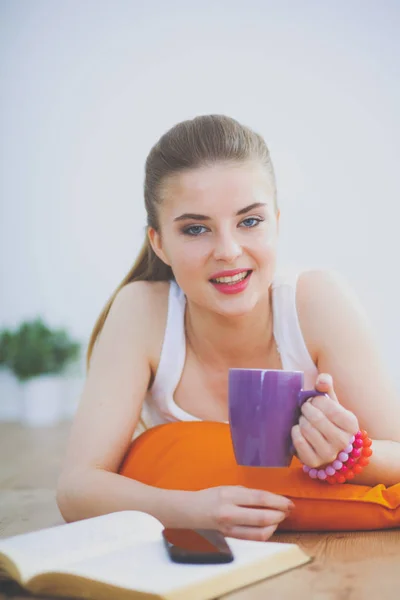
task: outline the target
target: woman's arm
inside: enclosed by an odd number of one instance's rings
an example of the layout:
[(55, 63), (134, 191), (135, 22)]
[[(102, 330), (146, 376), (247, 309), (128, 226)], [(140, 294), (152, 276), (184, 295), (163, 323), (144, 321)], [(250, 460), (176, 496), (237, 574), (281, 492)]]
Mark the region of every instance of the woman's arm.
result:
[(121, 290), (115, 300), (94, 348), (90, 366), (77, 413), (74, 419), (64, 463), (58, 484), (57, 499), (60, 510), (66, 520), (71, 521), (119, 510), (148, 507), (153, 513), (162, 490), (148, 490), (146, 486), (118, 475), (119, 466), (131, 442), (138, 421), (151, 376), (150, 357), (151, 335), (154, 339), (154, 318), (151, 328), (149, 315), (157, 314), (159, 300), (155, 300), (155, 293), (162, 294), (158, 284), (150, 284), (146, 282), (137, 282), (128, 285)]
[[(300, 322), (306, 342), (316, 352), (318, 372), (330, 374), (333, 379), (334, 390), (323, 384), (317, 387), (322, 392), (330, 392), (331, 397), (336, 397), (340, 404), (357, 417), (360, 428), (366, 429), (373, 442), (373, 454), (369, 465), (353, 481), (370, 485), (380, 483), (391, 485), (400, 482), (400, 399), (380, 355), (364, 311), (355, 297), (345, 284), (332, 274), (320, 271), (311, 271), (302, 274), (298, 281), (297, 302)], [(318, 398), (313, 404), (326, 414), (329, 410), (322, 398)]]
[(157, 329), (155, 322), (160, 312), (160, 284), (138, 282), (127, 286), (117, 295), (95, 347), (81, 401), (73, 424), (63, 468), (58, 483), (57, 502), (65, 521), (73, 521), (123, 510), (138, 510), (152, 514), (166, 526), (219, 529), (223, 534), (246, 539), (266, 540), (272, 535), (278, 525), (289, 513), (292, 503), (286, 498), (261, 490), (254, 490), (239, 486), (223, 486), (197, 491), (166, 490), (150, 486), (118, 474), (119, 467), (130, 445), (151, 377), (151, 350), (158, 338), (149, 341)]
[(60, 511), (65, 521), (70, 522), (119, 511), (130, 510), (135, 510), (149, 513), (167, 526), (175, 527), (182, 523), (186, 507), (191, 503), (194, 492), (167, 490), (157, 488), (100, 468), (86, 468), (68, 475), (64, 474), (60, 481), (57, 493), (57, 500)]

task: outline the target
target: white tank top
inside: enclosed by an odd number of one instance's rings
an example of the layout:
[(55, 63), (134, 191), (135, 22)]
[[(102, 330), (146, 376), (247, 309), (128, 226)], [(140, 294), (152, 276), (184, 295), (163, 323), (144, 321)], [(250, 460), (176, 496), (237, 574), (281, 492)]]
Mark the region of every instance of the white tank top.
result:
[[(153, 384), (145, 399), (142, 412), (142, 418), (147, 427), (174, 421), (199, 421), (200, 419), (183, 410), (174, 402), (174, 392), (181, 377), (185, 361), (186, 345), (184, 321), (186, 298), (182, 290), (174, 280), (170, 282), (167, 320), (165, 334), (158, 368)], [(284, 370), (304, 371), (304, 383), (305, 389), (313, 389), (318, 375), (318, 371), (306, 347), (299, 323), (295, 301), (298, 273), (288, 272), (284, 274), (277, 274), (272, 283), (273, 330)], [(135, 437), (141, 431), (137, 431)]]

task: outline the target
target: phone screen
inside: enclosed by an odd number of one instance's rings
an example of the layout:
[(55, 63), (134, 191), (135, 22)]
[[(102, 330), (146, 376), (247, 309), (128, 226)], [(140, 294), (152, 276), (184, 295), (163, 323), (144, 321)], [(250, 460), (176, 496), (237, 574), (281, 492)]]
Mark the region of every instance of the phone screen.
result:
[(201, 563), (205, 564), (226, 563), (231, 562), (235, 559), (223, 535), (218, 530), (204, 529), (165, 528), (162, 533), (163, 537), (169, 556), (174, 562), (185, 563)]

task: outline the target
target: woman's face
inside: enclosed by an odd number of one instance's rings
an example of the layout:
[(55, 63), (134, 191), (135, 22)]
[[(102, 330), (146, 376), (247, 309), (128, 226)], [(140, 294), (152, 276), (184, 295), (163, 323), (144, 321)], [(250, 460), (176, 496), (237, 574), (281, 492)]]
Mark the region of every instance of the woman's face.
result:
[(171, 177), (164, 186), (162, 203), (159, 208), (159, 232), (149, 229), (149, 237), (155, 251), (162, 260), (171, 266), (177, 282), (190, 301), (225, 316), (239, 316), (250, 312), (261, 298), (265, 298), (274, 275), (279, 214), (275, 210), (273, 190), (268, 173), (261, 165), (249, 164), (223, 164), (191, 170)]

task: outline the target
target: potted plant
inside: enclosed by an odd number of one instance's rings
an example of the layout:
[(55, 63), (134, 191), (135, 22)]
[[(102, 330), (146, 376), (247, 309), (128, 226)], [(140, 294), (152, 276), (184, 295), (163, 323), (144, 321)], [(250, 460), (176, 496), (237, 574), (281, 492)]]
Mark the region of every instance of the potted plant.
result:
[(9, 329), (0, 330), (0, 421), (7, 422), (19, 421), (20, 415), (20, 394), (21, 392), (19, 383), (10, 366), (10, 358), (13, 334)]
[(78, 359), (80, 352), (80, 344), (72, 340), (64, 329), (52, 330), (39, 318), (34, 320), (22, 323), (12, 336), (10, 341), (9, 364), (15, 375), (22, 385), (22, 406), (21, 419), (24, 424), (32, 426), (52, 425), (59, 420), (62, 413), (62, 375), (70, 364)]

